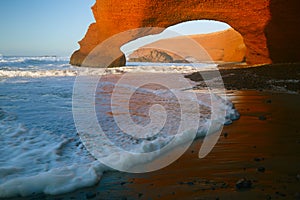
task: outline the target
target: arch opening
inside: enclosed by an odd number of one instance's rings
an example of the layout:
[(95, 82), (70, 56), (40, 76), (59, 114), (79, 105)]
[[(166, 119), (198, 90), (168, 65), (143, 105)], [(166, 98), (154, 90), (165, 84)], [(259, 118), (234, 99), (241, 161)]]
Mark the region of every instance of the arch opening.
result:
[(192, 39), (202, 47), (210, 56), (211, 60), (204, 59), (197, 62), (205, 62), (212, 61), (216, 63), (221, 62), (245, 62), (246, 54), (247, 49), (241, 34), (235, 30), (229, 25), (223, 22), (211, 20), (194, 20), (192, 21), (183, 22), (166, 28), (166, 30), (159, 34), (142, 37), (127, 43), (120, 48), (123, 53), (125, 54), (127, 62), (155, 62), (174, 63), (193, 62), (193, 58), (180, 58), (162, 50), (146, 48), (150, 46), (172, 46), (173, 49), (177, 48), (180, 51), (184, 51), (186, 56), (190, 52), (191, 55), (193, 50), (182, 40), (182, 37), (188, 37)]

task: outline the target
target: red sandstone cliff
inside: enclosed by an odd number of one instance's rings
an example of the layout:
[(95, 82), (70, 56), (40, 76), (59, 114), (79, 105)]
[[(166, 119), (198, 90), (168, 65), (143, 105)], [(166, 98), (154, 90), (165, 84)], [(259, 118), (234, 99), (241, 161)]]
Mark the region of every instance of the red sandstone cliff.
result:
[[(299, 0), (191, 0), (187, 1), (179, 0), (132, 0), (128, 1), (112, 0), (97, 0), (93, 8), (96, 23), (92, 24), (83, 40), (79, 42), (81, 48), (73, 54), (70, 63), (77, 65), (81, 65), (85, 57), (99, 44), (118, 33), (140, 27), (161, 27), (165, 28), (185, 21), (207, 19), (226, 22), (243, 36), (244, 42), (247, 48), (246, 57), (246, 61), (251, 64), (256, 63), (285, 62), (300, 62), (300, 48), (299, 31), (297, 27), (300, 21)], [(119, 47), (136, 38), (155, 33), (150, 31), (142, 32), (144, 31), (125, 36), (103, 48), (92, 57), (101, 57), (90, 65), (97, 67), (104, 67), (107, 65), (125, 65), (125, 58), (119, 49)], [(118, 57), (113, 64), (104, 62), (103, 60), (111, 61), (110, 56)]]
[[(242, 62), (245, 58), (246, 48), (242, 37), (239, 33), (232, 29), (228, 29), (228, 30), (207, 34), (192, 35), (187, 37), (192, 39), (205, 49), (210, 56), (211, 60), (205, 60), (208, 58), (207, 56), (202, 59), (197, 61), (213, 61), (236, 62)], [(185, 42), (186, 38), (184, 37), (176, 37), (172, 38), (160, 40), (149, 45), (146, 45), (135, 51), (129, 55), (129, 61), (150, 62), (182, 62), (186, 59), (186, 60), (190, 60), (190, 58), (181, 58), (180, 56), (173, 53), (162, 50), (154, 50), (148, 47), (155, 46), (160, 47), (166, 47), (169, 49), (177, 49), (180, 55), (192, 55), (193, 49), (189, 47), (189, 44)]]

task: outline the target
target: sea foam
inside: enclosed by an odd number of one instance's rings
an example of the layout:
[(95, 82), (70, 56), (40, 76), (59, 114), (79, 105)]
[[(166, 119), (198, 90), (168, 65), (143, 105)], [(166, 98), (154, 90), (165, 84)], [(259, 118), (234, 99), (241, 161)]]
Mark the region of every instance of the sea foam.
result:
[[(0, 125), (0, 138), (5, 138), (0, 149), (1, 155), (0, 164), (0, 197), (25, 196), (41, 193), (50, 194), (52, 195), (65, 193), (80, 188), (95, 185), (101, 178), (103, 172), (111, 169), (102, 164), (89, 155), (85, 148), (79, 140), (79, 137), (71, 138), (65, 135), (58, 135), (48, 131), (35, 129), (28, 130), (24, 125), (17, 123), (11, 115), (6, 112), (2, 111), (2, 119)], [(106, 118), (105, 120), (107, 131), (113, 142), (117, 142), (119, 146), (130, 147), (131, 151), (146, 152), (157, 151), (150, 159), (144, 160), (143, 158), (137, 159), (130, 157), (122, 157), (118, 154), (111, 154), (111, 152), (106, 152), (106, 159), (118, 162), (117, 164), (130, 168), (146, 162), (150, 162), (169, 152), (189, 139), (189, 133), (184, 133), (177, 137), (172, 146), (162, 152), (158, 151), (173, 137), (167, 133), (149, 140), (141, 140), (135, 141), (130, 138), (125, 138), (121, 133), (113, 132), (115, 125)], [(199, 105), (202, 105), (201, 122), (198, 132), (198, 137), (202, 137), (208, 134), (208, 129), (211, 123), (210, 119), (210, 100), (211, 96), (206, 94), (199, 94)], [(226, 111), (226, 118), (213, 119), (218, 122), (218, 129), (229, 120), (233, 120), (238, 118), (238, 114), (233, 108), (231, 103), (215, 95), (213, 97), (219, 102), (217, 110), (221, 113)], [(152, 94), (169, 98), (168, 94), (162, 91), (158, 92), (147, 89), (138, 92), (145, 94)], [(104, 82), (102, 88), (102, 92), (105, 93), (109, 90), (109, 86), (114, 83)], [(108, 102), (104, 98), (100, 104), (104, 112), (110, 111), (104, 106)], [(171, 127), (178, 120), (176, 115), (171, 115)], [(99, 145), (105, 150), (110, 144), (103, 144)], [(129, 86), (123, 85), (124, 89), (134, 89)], [(72, 145), (72, 149), (66, 150), (68, 145)]]
[[(0, 137), (1, 141), (0, 152), (0, 198), (19, 196), (28, 196), (41, 193), (55, 195), (73, 191), (79, 188), (91, 186), (99, 182), (104, 172), (112, 169), (104, 165), (93, 157), (86, 149), (76, 132), (71, 114), (72, 88), (73, 83), (68, 77), (75, 77), (78, 73), (96, 76), (99, 71), (93, 69), (70, 67), (62, 70), (57, 68), (67, 66), (59, 66), (67, 63), (56, 63), (57, 58), (51, 58), (45, 57), (46, 63), (41, 62), (39, 58), (34, 60), (39, 62), (37, 65), (30, 61), (36, 68), (29, 70), (25, 67), (15, 66), (16, 62), (22, 63), (27, 58), (14, 58), (14, 64), (8, 65), (9, 69), (0, 69), (0, 76), (10, 79), (14, 78), (14, 82), (0, 82), (1, 91), (0, 100)], [(102, 125), (111, 141), (110, 143), (99, 143), (99, 148), (106, 156), (106, 160), (112, 160), (125, 167), (130, 168), (158, 159), (180, 146), (191, 138), (188, 131), (175, 138), (173, 145), (166, 149), (160, 150), (173, 139), (174, 132), (180, 119), (177, 110), (176, 98), (169, 92), (162, 89), (142, 88), (138, 89), (130, 85), (123, 84), (119, 85), (123, 91), (137, 90), (137, 94), (132, 100), (136, 113), (132, 113), (132, 118), (138, 123), (146, 123), (148, 116), (140, 115), (147, 112), (147, 108), (137, 106), (149, 103), (147, 100), (151, 99), (151, 103), (164, 105), (169, 112), (168, 124), (161, 134), (145, 139), (135, 139), (124, 135), (117, 127), (111, 114), (111, 95), (114, 85), (113, 78), (126, 72), (143, 72), (147, 71), (153, 73), (189, 73), (199, 70), (192, 67), (172, 66), (145, 66), (139, 67), (131, 66), (109, 69), (104, 72), (104, 81), (98, 85), (96, 100), (97, 117)], [(239, 117), (231, 102), (215, 94), (203, 93), (197, 93), (197, 102), (201, 109), (201, 118), (196, 137), (203, 137), (221, 128), (223, 124), (228, 124)], [(108, 145), (116, 145), (128, 151), (137, 152), (155, 152), (152, 157), (138, 159), (128, 156), (122, 157), (118, 154), (107, 151)], [(220, 114), (216, 113), (216, 118), (211, 119), (211, 101), (213, 97), (217, 103), (215, 108)], [(38, 66), (42, 64), (48, 65), (49, 58), (56, 69), (50, 69)], [(177, 90), (177, 92), (188, 98), (189, 90)], [(213, 129), (209, 129), (212, 120), (216, 121), (217, 126)], [(29, 80), (28, 85), (19, 82)], [(54, 77), (49, 80), (42, 77)], [(41, 78), (36, 81), (30, 81), (37, 78)], [(64, 116), (65, 112), (69, 116)]]

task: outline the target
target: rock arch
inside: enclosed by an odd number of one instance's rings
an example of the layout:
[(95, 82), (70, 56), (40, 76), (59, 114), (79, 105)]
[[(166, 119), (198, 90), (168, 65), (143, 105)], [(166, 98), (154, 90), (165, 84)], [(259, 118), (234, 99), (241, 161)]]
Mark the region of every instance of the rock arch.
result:
[[(181, 0), (166, 0), (162, 1), (152, 0), (132, 0), (128, 1), (112, 0), (97, 0), (95, 4), (92, 8), (96, 22), (90, 25), (86, 35), (79, 43), (81, 48), (72, 54), (70, 63), (76, 65), (81, 65), (85, 57), (100, 43), (112, 36), (121, 32), (141, 27), (161, 27), (166, 28), (173, 25), (187, 21), (204, 19), (220, 21), (228, 24), (243, 36), (245, 45), (247, 46), (246, 61), (250, 64), (281, 62), (300, 61), (300, 47), (298, 38), (299, 32), (292, 30), (292, 24), (287, 22), (293, 21), (295, 27), (299, 22), (299, 12), (293, 11), (299, 8), (297, 0), (287, 0), (291, 3), (281, 0), (191, 0), (187, 1)], [(124, 38), (117, 43), (115, 48), (119, 48), (126, 43), (143, 36), (155, 33), (150, 31), (148, 32), (141, 32)], [(123, 55), (112, 64), (116, 66), (124, 65), (126, 61)], [(293, 49), (288, 51), (293, 55), (284, 54), (286, 52), (278, 52), (281, 48), (288, 49), (291, 42)], [(285, 34), (281, 36), (276, 27), (285, 28)], [(280, 15), (281, 17), (273, 17), (277, 11), (283, 11)], [(291, 13), (298, 16), (290, 16)], [(289, 27), (284, 27), (286, 23)]]

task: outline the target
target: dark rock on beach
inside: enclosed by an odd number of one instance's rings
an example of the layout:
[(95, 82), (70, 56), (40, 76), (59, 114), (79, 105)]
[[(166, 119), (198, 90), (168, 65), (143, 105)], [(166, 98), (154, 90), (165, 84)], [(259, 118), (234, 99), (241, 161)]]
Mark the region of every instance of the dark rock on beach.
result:
[(275, 194), (281, 197), (286, 197), (286, 194), (282, 193), (283, 192), (276, 191)]
[(257, 170), (259, 172), (263, 172), (261, 173), (265, 172), (266, 168), (265, 170), (265, 167), (258, 167)]
[(250, 189), (252, 186), (252, 181), (250, 180), (248, 180), (245, 178), (238, 180), (236, 184), (236, 188), (239, 190), (244, 189)]
[(223, 136), (226, 138), (228, 137), (228, 133), (226, 132), (222, 134), (224, 135)]
[(263, 116), (259, 116), (258, 119), (262, 121), (268, 120), (267, 119), (267, 117), (262, 115)]
[[(300, 93), (300, 63), (287, 64), (273, 64), (263, 65), (252, 67), (248, 67), (243, 64), (239, 64), (222, 64), (217, 67), (220, 73), (226, 89), (230, 90), (241, 89), (260, 90), (285, 92), (289, 92)], [(202, 88), (206, 86), (206, 85), (202, 77), (211, 77), (211, 79), (216, 78), (216, 74), (213, 70), (212, 72), (197, 72), (185, 76), (194, 81), (199, 82), (197, 87)], [(267, 100), (267, 103), (271, 103), (272, 101)]]
[(264, 158), (258, 157), (257, 157), (253, 159), (255, 160), (253, 161), (259, 162), (264, 160)]

